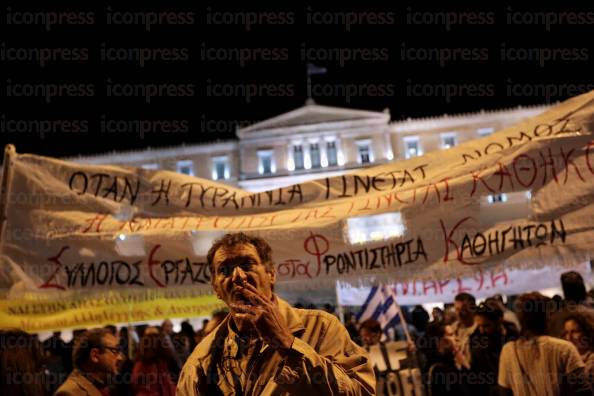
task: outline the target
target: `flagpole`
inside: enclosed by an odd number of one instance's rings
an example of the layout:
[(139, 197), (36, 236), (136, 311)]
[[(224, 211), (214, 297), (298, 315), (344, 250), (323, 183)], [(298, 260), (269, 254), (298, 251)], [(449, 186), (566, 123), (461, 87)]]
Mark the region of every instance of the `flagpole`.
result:
[(312, 99), (311, 92), (311, 77), (308, 64), (306, 65), (307, 87), (307, 100)]
[(339, 282), (337, 279), (335, 282), (335, 292), (337, 308), (338, 313), (340, 321), (346, 326), (346, 324), (344, 320), (344, 311), (339, 298), (339, 291), (338, 293), (339, 287)]
[[(395, 304), (400, 318), (408, 345), (414, 345), (414, 344), (410, 335), (407, 322), (402, 312), (399, 304), (397, 303), (396, 296), (392, 288), (388, 286), (385, 287), (389, 290), (389, 292), (393, 299), (393, 304)], [(409, 380), (413, 387), (413, 396), (415, 393), (414, 383), (413, 376), (413, 372), (411, 367), (409, 367), (408, 370), (410, 376)], [(414, 352), (409, 351), (413, 360), (414, 364), (418, 366), (416, 351)]]
[(9, 144), (5, 146), (4, 161), (2, 175), (2, 183), (0, 189), (0, 251), (1, 253), (4, 239), (4, 233), (6, 222), (6, 215), (9, 191), (12, 173), (13, 160), (16, 153), (15, 145)]

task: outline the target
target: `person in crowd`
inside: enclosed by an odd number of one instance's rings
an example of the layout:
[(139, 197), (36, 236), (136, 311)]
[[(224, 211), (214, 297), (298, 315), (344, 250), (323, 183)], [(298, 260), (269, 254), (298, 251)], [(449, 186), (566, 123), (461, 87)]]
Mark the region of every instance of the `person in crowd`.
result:
[(356, 316), (353, 312), (346, 312), (344, 316), (345, 323), (345, 327), (347, 330), (351, 339), (352, 340), (359, 345), (363, 345), (359, 335), (359, 330), (357, 329)]
[(42, 396), (48, 394), (46, 389), (47, 379), (43, 364), (44, 363), (42, 347), (37, 337), (29, 334), (21, 330), (0, 330), (0, 395), (5, 396)]
[(475, 331), (476, 327), (474, 320), (474, 314), (476, 307), (476, 302), (475, 297), (468, 293), (460, 293), (455, 296), (454, 306), (458, 319), (451, 325), (456, 339), (459, 343), (459, 347), (464, 355), (467, 362), (471, 362), (469, 343), (470, 335)]
[(583, 277), (577, 271), (569, 271), (561, 274), (561, 283), (565, 301), (566, 304), (583, 305), (589, 308), (594, 308), (594, 303), (587, 293)]
[(130, 333), (129, 328), (124, 326), (118, 330), (119, 348), (123, 355), (123, 360), (120, 364), (119, 372), (116, 374), (115, 385), (110, 390), (110, 396), (124, 396), (128, 395), (132, 392), (130, 385), (131, 377), (138, 346), (134, 338), (135, 332)]
[(202, 326), (199, 330), (195, 332), (194, 339), (194, 348), (192, 348), (192, 351), (195, 347), (195, 346), (199, 344), (206, 335), (205, 329), (207, 328), (209, 321), (209, 319), (203, 319)]
[(132, 371), (131, 384), (134, 396), (175, 396), (175, 383), (173, 375), (170, 371), (168, 361), (166, 356), (169, 352), (163, 342), (164, 334), (149, 333), (144, 335), (140, 341), (138, 355)]
[(80, 395), (101, 396), (109, 393), (109, 387), (114, 382), (113, 380), (119, 369), (120, 364), (123, 360), (123, 355), (120, 351), (117, 338), (107, 329), (102, 328), (84, 331), (75, 341), (73, 352), (73, 361), (74, 369), (65, 382), (59, 387), (53, 396), (76, 396)]
[(516, 328), (518, 332), (521, 330), (520, 324), (516, 314), (511, 310), (507, 308), (503, 300), (503, 296), (501, 294), (497, 294), (492, 297), (500, 306), (503, 312), (503, 319), (505, 322), (509, 322), (513, 324)]
[(118, 331), (116, 326), (114, 325), (107, 325), (103, 327), (110, 332), (113, 335), (117, 337), (117, 335)]
[(411, 321), (418, 333), (423, 334), (426, 330), (426, 328), (430, 320), (429, 314), (422, 305), (416, 305), (413, 309), (411, 313)]
[(270, 245), (261, 238), (237, 233), (225, 235), (214, 243), (207, 255), (207, 262), (211, 269), (211, 283), (217, 296), (225, 302), (230, 309), (230, 313), (196, 348), (183, 368), (177, 389), (177, 395), (300, 394), (323, 395), (375, 395), (375, 378), (366, 352), (351, 340), (346, 329), (335, 316), (319, 310), (296, 310), (274, 293), (276, 275)]
[(65, 344), (64, 363), (64, 368), (67, 374), (73, 372), (73, 361), (72, 361), (74, 346), (77, 339), (85, 333), (88, 329), (74, 329), (72, 332), (72, 338)]
[(455, 308), (454, 304), (445, 304), (444, 306), (444, 310), (443, 323), (449, 325), (451, 325), (458, 320), (458, 315)]
[(186, 334), (180, 332), (172, 336), (173, 347), (174, 346), (176, 354), (182, 362), (185, 362), (189, 356), (191, 351), (190, 348), (190, 341), (186, 335)]
[(46, 368), (50, 380), (48, 382), (48, 389), (51, 395), (56, 390), (59, 385), (65, 381), (69, 373), (66, 366), (70, 359), (67, 355), (69, 351), (65, 342), (62, 340), (60, 331), (55, 331), (49, 339), (46, 339), (42, 344)]
[(521, 326), (521, 336), (518, 340), (509, 342), (503, 346), (499, 364), (498, 383), (501, 395), (547, 395), (554, 396), (577, 395), (591, 395), (591, 389), (584, 372), (584, 364), (575, 346), (568, 341), (551, 337), (546, 335), (549, 304), (549, 299), (537, 292), (520, 295), (516, 303), (516, 310)]
[(585, 371), (591, 385), (594, 389), (594, 314), (588, 310), (583, 309), (574, 311), (566, 316), (563, 322), (564, 331), (563, 332), (563, 337), (574, 344), (585, 364)]
[(419, 334), (415, 326), (411, 325), (411, 316), (406, 306), (401, 306), (400, 309), (401, 313), (405, 320), (400, 320), (391, 327), (392, 328), (388, 327), (387, 330), (389, 341), (407, 341), (409, 336), (413, 344), (419, 337)]
[(383, 359), (387, 367), (386, 371), (381, 372), (375, 364), (373, 367), (376, 379), (376, 393), (379, 395), (383, 395), (388, 394), (386, 375), (394, 370), (390, 367), (390, 359), (388, 358), (388, 352), (381, 340), (383, 332), (382, 331), (381, 325), (377, 320), (371, 319), (367, 319), (360, 324), (359, 332), (363, 347), (368, 350), (371, 346), (379, 345)]
[(381, 324), (377, 320), (371, 319), (367, 319), (360, 324), (359, 328), (359, 332), (360, 338), (362, 342), (362, 346), (369, 348), (369, 347), (380, 343), (382, 334)]
[(471, 394), (468, 386), (462, 379), (458, 366), (466, 370), (470, 367), (464, 355), (454, 334), (452, 327), (442, 322), (433, 321), (428, 326), (420, 344), (422, 352), (424, 356), (424, 370), (427, 374), (429, 391), (432, 396), (466, 396)]
[(185, 335), (188, 340), (189, 344), (189, 350), (192, 351), (195, 347), (197, 345), (195, 341), (195, 332), (191, 323), (187, 320), (186, 320), (181, 323), (181, 333)]
[(175, 333), (172, 321), (166, 318), (162, 323), (160, 329), (161, 337), (163, 344), (163, 350), (167, 357), (170, 371), (175, 374), (176, 379), (179, 374), (183, 365), (182, 358), (178, 354), (174, 345), (172, 337)]
[(492, 298), (487, 300), (476, 308), (475, 315), (476, 330), (471, 334), (469, 343), (471, 359), (471, 372), (475, 374), (476, 378), (481, 378), (484, 380), (472, 382), (468, 384), (474, 394), (486, 396), (498, 396), (497, 378), (499, 366), (499, 359), (502, 348), (505, 343), (517, 339), (519, 335), (517, 328), (513, 323), (504, 320), (504, 314), (500, 302), (496, 299)]
[(432, 318), (431, 322), (443, 322), (444, 320), (444, 312), (441, 308), (437, 307), (434, 307), (431, 314)]
[(563, 327), (563, 322), (565, 317), (576, 310), (586, 309), (590, 310), (594, 313), (592, 302), (587, 294), (583, 278), (580, 273), (573, 271), (569, 271), (562, 274), (560, 278), (564, 297), (560, 304), (556, 304), (556, 310), (551, 311), (551, 316), (550, 325), (548, 330), (548, 334), (555, 337), (562, 337)]

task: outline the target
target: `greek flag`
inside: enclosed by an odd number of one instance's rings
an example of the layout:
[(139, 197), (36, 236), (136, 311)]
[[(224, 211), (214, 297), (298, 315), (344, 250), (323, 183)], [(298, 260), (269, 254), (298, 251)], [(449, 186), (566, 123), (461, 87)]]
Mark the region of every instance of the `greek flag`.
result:
[(378, 321), (382, 328), (383, 333), (387, 336), (387, 330), (393, 327), (401, 321), (401, 313), (400, 308), (396, 301), (394, 293), (389, 286), (373, 286), (364, 304), (356, 317), (359, 323), (368, 319), (373, 319)]

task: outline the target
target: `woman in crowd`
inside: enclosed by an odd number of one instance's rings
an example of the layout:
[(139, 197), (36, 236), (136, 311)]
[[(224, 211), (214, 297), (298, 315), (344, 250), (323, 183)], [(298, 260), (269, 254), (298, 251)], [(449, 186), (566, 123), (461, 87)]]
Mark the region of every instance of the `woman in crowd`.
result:
[(47, 383), (43, 365), (43, 358), (41, 346), (36, 336), (28, 334), (20, 330), (0, 330), (0, 395), (5, 396), (42, 396), (47, 393), (44, 387)]
[(549, 313), (550, 303), (549, 299), (538, 292), (522, 294), (517, 301), (516, 311), (521, 325), (521, 337), (516, 341), (509, 342), (504, 345), (500, 357), (498, 379), (501, 395), (540, 395), (555, 396), (578, 395), (591, 395), (590, 387), (584, 373), (584, 364), (575, 346), (567, 341), (545, 335), (547, 331), (547, 321)]
[(583, 309), (574, 311), (566, 316), (563, 323), (563, 335), (566, 340), (572, 342), (575, 346), (585, 364), (585, 371), (592, 387), (594, 387), (594, 314), (588, 310)]
[(166, 356), (167, 356), (162, 335), (154, 332), (149, 332), (141, 338), (137, 359), (132, 372), (132, 387), (135, 396), (175, 396), (175, 381), (172, 380), (172, 374), (169, 370)]
[(466, 371), (470, 366), (459, 347), (453, 331), (450, 325), (447, 325), (443, 322), (431, 322), (427, 327), (425, 335), (419, 340), (419, 344), (425, 357), (426, 361), (425, 367), (428, 373), (430, 393), (432, 396), (459, 395), (459, 396), (470, 395), (469, 387), (465, 383), (459, 367)]

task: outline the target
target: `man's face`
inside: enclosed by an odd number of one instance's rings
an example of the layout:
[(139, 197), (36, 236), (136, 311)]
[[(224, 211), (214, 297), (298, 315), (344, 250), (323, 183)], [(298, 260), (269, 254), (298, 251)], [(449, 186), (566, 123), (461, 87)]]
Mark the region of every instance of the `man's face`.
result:
[(123, 354), (119, 351), (119, 347), (117, 338), (111, 334), (108, 334), (103, 337), (102, 341), (103, 347), (104, 345), (103, 351), (97, 351), (97, 353), (92, 354), (94, 363), (98, 366), (98, 371), (104, 374), (112, 375), (118, 374), (120, 366), (124, 359)]
[(465, 320), (472, 316), (472, 312), (468, 303), (464, 301), (455, 301), (454, 303), (454, 307), (459, 318), (460, 319)]
[(265, 299), (273, 300), (273, 287), (275, 280), (274, 272), (269, 271), (261, 260), (255, 247), (249, 244), (240, 244), (230, 247), (221, 247), (215, 253), (213, 259), (213, 274), (211, 282), (216, 293), (231, 309), (231, 315), (238, 329), (242, 331), (252, 326), (248, 319), (248, 314), (235, 312), (230, 304), (250, 305), (254, 304), (243, 294), (241, 285), (245, 282), (256, 288)]
[(475, 323), (479, 330), (480, 334), (485, 335), (491, 335), (495, 334), (498, 330), (500, 326), (498, 322), (489, 319), (484, 316), (480, 315), (475, 315)]
[(360, 331), (360, 336), (362, 341), (365, 346), (371, 346), (379, 343), (381, 339), (381, 333), (377, 333), (373, 332), (366, 328), (362, 328)]

